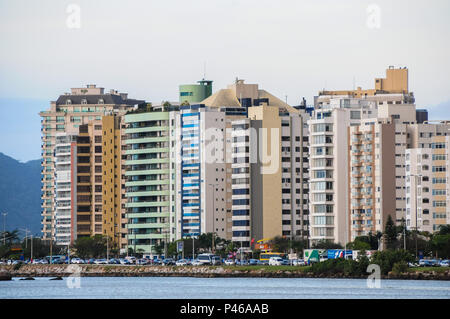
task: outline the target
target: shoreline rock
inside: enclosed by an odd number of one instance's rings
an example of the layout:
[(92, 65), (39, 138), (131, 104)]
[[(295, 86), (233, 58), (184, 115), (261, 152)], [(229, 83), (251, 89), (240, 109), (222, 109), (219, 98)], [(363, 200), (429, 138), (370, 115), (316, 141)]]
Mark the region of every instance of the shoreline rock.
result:
[[(313, 278), (354, 279), (364, 279), (368, 276), (350, 276), (343, 274), (335, 274), (331, 275), (323, 274), (314, 274), (294, 267), (292, 270), (267, 270), (259, 268), (252, 270), (247, 268), (239, 269), (239, 266), (233, 267), (218, 267), (198, 266), (186, 267), (164, 266), (135, 266), (107, 265), (24, 265), (18, 269), (14, 269), (13, 266), (4, 265), (0, 265), (0, 280), (11, 280), (12, 277), (55, 277), (50, 280), (62, 280), (62, 278), (74, 275), (82, 277), (183, 277), (206, 278)], [(410, 271), (406, 273), (397, 274), (390, 272), (387, 276), (382, 275), (380, 279), (413, 280), (450, 280), (450, 270), (441, 272), (433, 271), (422, 271)]]

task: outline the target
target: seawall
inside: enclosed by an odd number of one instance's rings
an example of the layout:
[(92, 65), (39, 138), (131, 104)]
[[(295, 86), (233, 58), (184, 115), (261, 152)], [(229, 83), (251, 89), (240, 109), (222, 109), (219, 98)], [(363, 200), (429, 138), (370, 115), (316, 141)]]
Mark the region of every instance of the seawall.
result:
[[(0, 276), (6, 280), (10, 277), (67, 277), (73, 275), (78, 275), (81, 277), (194, 277), (211, 278), (242, 277), (265, 278), (355, 278), (366, 279), (368, 275), (358, 277), (341, 274), (330, 275), (322, 274), (314, 274), (308, 271), (309, 267), (283, 267), (271, 266), (261, 267), (257, 266), (253, 267), (227, 266), (137, 266), (133, 265), (129, 266), (115, 265), (23, 265), (19, 266), (7, 265), (0, 265)], [(428, 270), (423, 271), (419, 268), (400, 274), (389, 273), (387, 276), (382, 276), (382, 279), (437, 280), (450, 280), (450, 270), (444, 270), (440, 271)]]

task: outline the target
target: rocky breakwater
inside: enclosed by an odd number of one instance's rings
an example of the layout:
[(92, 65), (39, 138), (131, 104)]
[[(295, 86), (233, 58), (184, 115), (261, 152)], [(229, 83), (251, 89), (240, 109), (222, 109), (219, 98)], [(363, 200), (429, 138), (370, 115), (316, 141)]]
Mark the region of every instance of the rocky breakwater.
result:
[(204, 278), (227, 277), (261, 277), (288, 278), (311, 277), (309, 275), (298, 270), (300, 269), (290, 271), (270, 269), (270, 270), (258, 268), (252, 269), (236, 267), (223, 267), (219, 266), (215, 267), (203, 266), (140, 266), (132, 265), (128, 266), (120, 265), (34, 265), (8, 266), (0, 265), (0, 271), (13, 277), (67, 277), (73, 275), (83, 277), (183, 277), (200, 277)]
[[(70, 276), (91, 277), (191, 277), (214, 278), (241, 277), (264, 278), (353, 278), (365, 279), (367, 276), (352, 276), (344, 274), (338, 274), (328, 275), (324, 273), (319, 274), (310, 272), (308, 268), (298, 267), (272, 267), (268, 266), (264, 267), (215, 266), (163, 266), (109, 265), (26, 265), (14, 266), (0, 265), (0, 278), (5, 278), (2, 280), (9, 280), (13, 277), (66, 277)], [(382, 279), (437, 280), (450, 280), (450, 270), (441, 269), (438, 271), (423, 270), (419, 269), (398, 274), (391, 272), (386, 276), (382, 276)]]

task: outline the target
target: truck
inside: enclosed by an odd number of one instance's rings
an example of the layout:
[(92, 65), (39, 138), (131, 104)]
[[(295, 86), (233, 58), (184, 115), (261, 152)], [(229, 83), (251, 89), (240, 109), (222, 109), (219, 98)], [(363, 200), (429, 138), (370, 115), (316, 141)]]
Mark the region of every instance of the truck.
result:
[(304, 252), (304, 261), (306, 264), (310, 264), (315, 262), (319, 262), (323, 261), (327, 259), (327, 250), (323, 249), (305, 249)]
[(332, 249), (327, 251), (327, 258), (330, 259), (337, 259), (339, 258), (352, 259), (352, 255), (353, 251), (351, 250), (336, 249)]

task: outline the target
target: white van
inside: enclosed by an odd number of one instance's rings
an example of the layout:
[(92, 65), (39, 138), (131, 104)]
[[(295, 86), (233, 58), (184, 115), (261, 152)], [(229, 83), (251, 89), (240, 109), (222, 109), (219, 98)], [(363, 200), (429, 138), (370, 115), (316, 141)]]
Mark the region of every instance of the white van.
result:
[(213, 260), (214, 254), (206, 253), (202, 253), (204, 254), (199, 254), (197, 260), (203, 265), (211, 265), (213, 264)]

